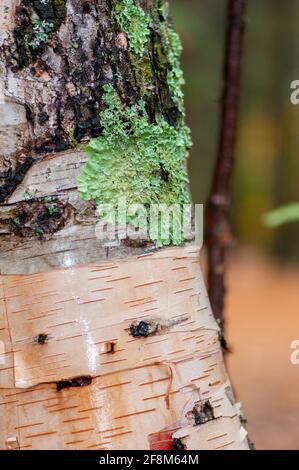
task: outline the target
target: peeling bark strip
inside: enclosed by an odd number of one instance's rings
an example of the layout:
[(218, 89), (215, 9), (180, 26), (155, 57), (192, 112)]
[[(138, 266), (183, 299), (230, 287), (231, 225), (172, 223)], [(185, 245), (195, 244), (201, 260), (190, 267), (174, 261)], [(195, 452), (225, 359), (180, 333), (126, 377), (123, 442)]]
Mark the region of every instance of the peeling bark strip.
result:
[(217, 161), (209, 198), (206, 218), (207, 226), (208, 268), (208, 287), (213, 311), (217, 320), (221, 321), (223, 314), (225, 291), (224, 273), (225, 269), (225, 256), (226, 250), (231, 241), (229, 218), (229, 210), (231, 202), (231, 184), (234, 164), (240, 96), (241, 66), (245, 28), (246, 0), (227, 0), (227, 22), (226, 43), (223, 76), (223, 91), (221, 111), (221, 123)]
[[(231, 395), (218, 336), (219, 329), (212, 315), (199, 264), (199, 250), (195, 247), (166, 249), (154, 254), (119, 262), (100, 264), (26, 276), (0, 276), (0, 340), (5, 343), (5, 363), (0, 365), (0, 406), (7, 418), (0, 421), (0, 449), (4, 449), (8, 438), (16, 435), (21, 449), (186, 449), (248, 449), (246, 432), (240, 421), (240, 405), (235, 405)], [(154, 325), (168, 325), (156, 334), (140, 338), (128, 335), (129, 326), (136, 321)], [(113, 343), (113, 353), (106, 347)]]

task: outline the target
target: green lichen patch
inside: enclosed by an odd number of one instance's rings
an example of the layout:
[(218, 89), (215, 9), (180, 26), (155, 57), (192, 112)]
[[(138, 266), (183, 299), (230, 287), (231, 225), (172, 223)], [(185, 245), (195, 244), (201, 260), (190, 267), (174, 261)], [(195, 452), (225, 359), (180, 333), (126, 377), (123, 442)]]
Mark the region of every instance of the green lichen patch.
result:
[(180, 59), (182, 48), (180, 38), (177, 33), (170, 28), (167, 28), (166, 35), (169, 45), (169, 49), (168, 56), (171, 67), (167, 75), (167, 80), (175, 101), (177, 104), (179, 109), (184, 116), (185, 113), (183, 99), (184, 101), (184, 95), (181, 87), (185, 84), (184, 76), (180, 66)]
[(33, 38), (29, 43), (32, 49), (36, 49), (40, 47), (42, 45), (47, 43), (49, 38), (50, 33), (53, 31), (54, 27), (54, 23), (50, 21), (42, 20), (41, 20), (37, 17), (35, 17), (33, 21)]
[(124, 31), (128, 36), (130, 48), (133, 52), (139, 56), (143, 55), (145, 51), (145, 47), (150, 34), (150, 20), (141, 7), (135, 4), (135, 0), (122, 0), (116, 4), (114, 14), (117, 22), (122, 31)]
[[(164, 204), (168, 206), (175, 204), (181, 205), (189, 203), (189, 195), (187, 190), (188, 178), (185, 164), (191, 142), (189, 129), (184, 126), (175, 128), (169, 124), (161, 117), (154, 124), (150, 122), (143, 102), (123, 109), (120, 99), (111, 85), (106, 85), (103, 99), (108, 107), (101, 114), (102, 135), (89, 143), (86, 151), (89, 157), (78, 179), (78, 187), (81, 197), (86, 200), (95, 200), (97, 205), (111, 204), (117, 207), (120, 198), (125, 196), (128, 205), (141, 204), (145, 207), (155, 204)], [(175, 237), (170, 236), (170, 240), (159, 240), (157, 244), (179, 244), (183, 241), (181, 237)]]

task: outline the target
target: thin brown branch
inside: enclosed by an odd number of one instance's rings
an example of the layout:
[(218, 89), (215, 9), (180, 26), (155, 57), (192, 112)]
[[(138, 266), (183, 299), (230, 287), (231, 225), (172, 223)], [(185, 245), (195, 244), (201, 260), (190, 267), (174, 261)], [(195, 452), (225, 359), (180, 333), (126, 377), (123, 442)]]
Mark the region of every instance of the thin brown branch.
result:
[(221, 104), (221, 121), (218, 152), (215, 170), (209, 198), (206, 218), (207, 230), (208, 264), (208, 281), (210, 298), (213, 310), (217, 320), (221, 320), (223, 315), (225, 291), (225, 257), (226, 249), (230, 241), (230, 233), (229, 214), (231, 199), (231, 185), (235, 159), (236, 140), (240, 98), (241, 76), (241, 68), (245, 28), (246, 0), (228, 0), (227, 13), (227, 25), (223, 77), (223, 92)]

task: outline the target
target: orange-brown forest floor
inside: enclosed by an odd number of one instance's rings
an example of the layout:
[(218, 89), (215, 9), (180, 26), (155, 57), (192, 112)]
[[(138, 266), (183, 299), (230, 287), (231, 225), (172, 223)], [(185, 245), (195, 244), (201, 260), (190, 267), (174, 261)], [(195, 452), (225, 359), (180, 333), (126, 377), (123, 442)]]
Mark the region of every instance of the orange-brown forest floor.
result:
[(234, 352), (226, 357), (231, 377), (238, 399), (242, 401), (244, 411), (248, 421), (248, 431), (257, 449), (299, 449), (299, 366), (292, 365), (290, 361), (291, 350), (290, 343), (299, 338), (299, 267), (281, 266), (261, 255), (250, 251), (243, 251), (237, 255), (233, 256), (229, 264), (229, 291), (227, 301), (227, 339)]

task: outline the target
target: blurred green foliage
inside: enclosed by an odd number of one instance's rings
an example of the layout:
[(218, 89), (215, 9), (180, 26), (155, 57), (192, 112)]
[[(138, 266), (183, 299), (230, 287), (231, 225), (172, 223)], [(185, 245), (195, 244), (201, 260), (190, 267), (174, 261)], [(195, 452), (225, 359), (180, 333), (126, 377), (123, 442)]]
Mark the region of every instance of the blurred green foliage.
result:
[(292, 203), (287, 205), (280, 207), (266, 214), (263, 218), (264, 224), (270, 227), (275, 228), (288, 223), (295, 222), (299, 220), (299, 203)]
[[(290, 104), (290, 83), (299, 77), (299, 44), (298, 40), (299, 0), (290, 0), (283, 2), (276, 0), (249, 0), (248, 5), (248, 27), (244, 62), (241, 115), (233, 196), (232, 221), (234, 232), (240, 242), (262, 247), (281, 257), (299, 260), (299, 223), (284, 226), (275, 231), (262, 224), (262, 215), (275, 208), (299, 199), (299, 107)], [(186, 82), (185, 90), (188, 123), (192, 130), (194, 146), (189, 164), (191, 186), (194, 202), (205, 203), (211, 179), (217, 146), (219, 115), (219, 101), (221, 94), (221, 80), (225, 25), (226, 0), (170, 0), (175, 27), (181, 36), (184, 45), (183, 60)]]

